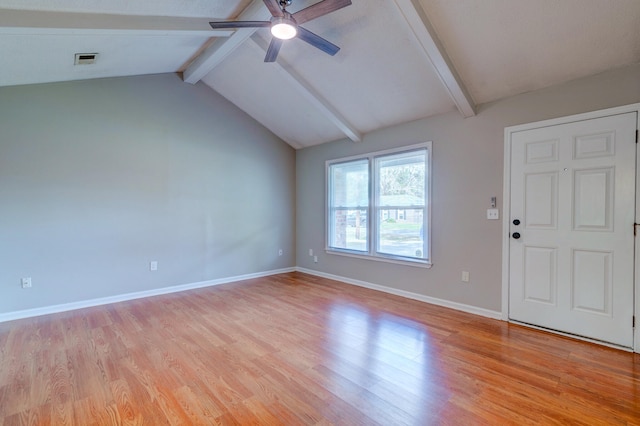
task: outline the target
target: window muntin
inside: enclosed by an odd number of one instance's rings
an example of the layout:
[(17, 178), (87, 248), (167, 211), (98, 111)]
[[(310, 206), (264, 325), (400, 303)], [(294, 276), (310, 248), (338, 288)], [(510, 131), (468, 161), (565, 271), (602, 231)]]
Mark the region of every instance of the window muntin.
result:
[(429, 198), (430, 194), (431, 142), (405, 148), (369, 154), (359, 158), (327, 161), (327, 175), (328, 227), (327, 250), (332, 253), (363, 256), (374, 259), (426, 264), (430, 265), (430, 219)]

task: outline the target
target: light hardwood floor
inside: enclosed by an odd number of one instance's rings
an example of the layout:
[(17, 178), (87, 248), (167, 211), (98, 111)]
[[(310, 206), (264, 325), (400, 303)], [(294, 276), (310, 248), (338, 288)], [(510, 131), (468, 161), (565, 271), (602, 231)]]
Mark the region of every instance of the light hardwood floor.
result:
[(287, 424), (473, 425), (478, 424), (640, 424), (640, 356), (303, 274), (291, 273), (233, 284), (0, 324), (0, 423), (6, 425), (35, 424), (109, 425), (114, 424), (181, 425), (204, 424)]

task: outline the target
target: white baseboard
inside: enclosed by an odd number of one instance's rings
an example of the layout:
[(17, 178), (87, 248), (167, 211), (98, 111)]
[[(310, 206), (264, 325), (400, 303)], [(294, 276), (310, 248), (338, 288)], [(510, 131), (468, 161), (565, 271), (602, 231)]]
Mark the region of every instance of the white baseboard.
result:
[(330, 274), (299, 267), (281, 269), (193, 283), (162, 288), (107, 297), (25, 310), (11, 312), (0, 314), (0, 322), (3, 322), (32, 317), (81, 309), (143, 298), (220, 285), (240, 281), (297, 271), (346, 283), (424, 302), (494, 319), (501, 319), (501, 312), (489, 310), (473, 306), (431, 297), (415, 293)]
[(282, 269), (262, 272), (218, 279), (156, 289), (113, 296), (76, 302), (18, 311), (0, 314), (0, 322), (3, 322), (32, 317), (81, 309), (143, 298), (185, 291), (195, 289), (214, 286), (285, 273), (294, 272), (297, 268), (286, 268)]
[(431, 297), (415, 293), (353, 279), (325, 273), (300, 267), (296, 267), (296, 271), (342, 282), (395, 295), (435, 305), (450, 308), (456, 310), (481, 316), (493, 319), (502, 320), (502, 313), (499, 311), (495, 311), (441, 299)]

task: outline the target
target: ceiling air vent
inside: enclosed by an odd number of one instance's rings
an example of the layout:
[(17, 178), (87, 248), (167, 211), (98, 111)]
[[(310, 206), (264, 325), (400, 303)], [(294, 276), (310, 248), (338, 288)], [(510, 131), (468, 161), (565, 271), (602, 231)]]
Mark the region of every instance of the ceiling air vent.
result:
[(75, 65), (87, 65), (94, 64), (98, 55), (98, 53), (76, 53), (75, 56)]

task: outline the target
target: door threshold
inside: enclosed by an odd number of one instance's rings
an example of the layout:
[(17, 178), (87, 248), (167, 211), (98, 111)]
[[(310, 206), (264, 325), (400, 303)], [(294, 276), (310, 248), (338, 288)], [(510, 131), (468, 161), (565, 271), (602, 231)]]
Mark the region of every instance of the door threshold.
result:
[(616, 344), (575, 334), (570, 333), (545, 327), (516, 320), (510, 318), (508, 321), (510, 323), (551, 333), (574, 339), (583, 341), (624, 351), (627, 352), (634, 352), (633, 346), (629, 347)]

